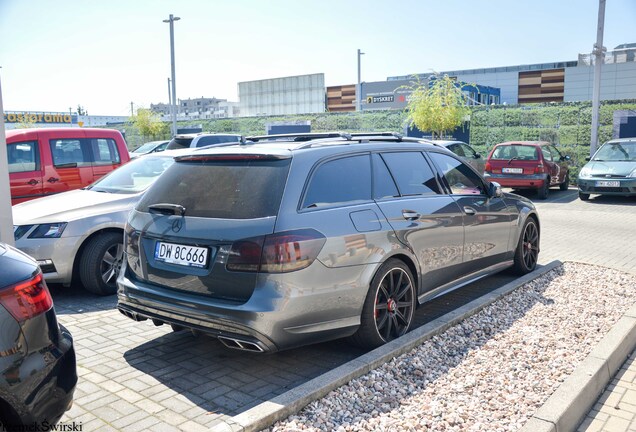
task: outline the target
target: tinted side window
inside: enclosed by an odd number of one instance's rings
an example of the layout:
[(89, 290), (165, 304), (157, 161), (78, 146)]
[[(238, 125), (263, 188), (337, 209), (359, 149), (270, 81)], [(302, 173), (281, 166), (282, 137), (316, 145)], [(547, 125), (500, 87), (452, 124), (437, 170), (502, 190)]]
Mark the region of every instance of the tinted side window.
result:
[(338, 203), (347, 203), (357, 201), (366, 201), (371, 200), (371, 167), (369, 155), (360, 155), (329, 161), (318, 166), (311, 179), (303, 203), (302, 208), (314, 207)]
[(462, 150), (465, 156), (465, 157), (474, 158), (475, 158), (476, 154), (476, 153), (470, 146), (463, 144), (458, 144), (458, 145)]
[(440, 169), (450, 188), (452, 194), (485, 194), (485, 187), (479, 176), (467, 165), (460, 161), (450, 156), (430, 151), (429, 155), (434, 162)]
[(373, 195), (374, 199), (379, 199), (399, 196), (399, 192), (395, 183), (384, 161), (379, 154), (373, 154), (372, 158), (373, 160)]
[(382, 157), (385, 161), (398, 186), (401, 196), (414, 195), (426, 195), (439, 194), (440, 190), (433, 171), (424, 157), (421, 152), (398, 152), (394, 153), (382, 153)]
[(39, 148), (36, 141), (26, 142), (7, 144), (8, 167), (9, 173), (20, 172), (25, 172), (36, 171), (40, 169), (39, 158)]
[(97, 165), (105, 165), (116, 164), (120, 162), (120, 158), (118, 149), (114, 140), (112, 139), (103, 139), (90, 139), (95, 163)]
[(54, 167), (64, 167), (65, 165), (76, 164), (76, 166), (91, 166), (90, 151), (87, 147), (87, 140), (73, 139), (54, 139), (50, 141), (51, 152), (53, 159)]

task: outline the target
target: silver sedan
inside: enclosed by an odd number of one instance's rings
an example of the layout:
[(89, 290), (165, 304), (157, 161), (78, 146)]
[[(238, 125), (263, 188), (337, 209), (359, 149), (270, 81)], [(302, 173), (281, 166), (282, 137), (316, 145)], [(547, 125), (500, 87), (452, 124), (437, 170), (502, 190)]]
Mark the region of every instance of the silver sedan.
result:
[(30, 201), (13, 206), (14, 236), (17, 247), (37, 260), (47, 281), (69, 285), (78, 279), (88, 291), (100, 295), (107, 295), (116, 293), (116, 280), (123, 256), (123, 229), (129, 212), (147, 188), (173, 163), (175, 155), (184, 151), (167, 151), (154, 155), (148, 155), (129, 162), (86, 188), (62, 193)]

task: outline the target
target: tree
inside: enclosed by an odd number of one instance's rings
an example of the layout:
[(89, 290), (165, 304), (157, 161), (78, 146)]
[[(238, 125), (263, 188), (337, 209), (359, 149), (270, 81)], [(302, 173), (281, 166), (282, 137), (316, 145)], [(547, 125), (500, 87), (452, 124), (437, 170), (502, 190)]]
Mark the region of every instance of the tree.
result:
[(130, 116), (128, 123), (137, 129), (144, 139), (148, 139), (149, 138), (154, 140), (166, 137), (169, 133), (169, 127), (168, 123), (162, 121), (159, 114), (149, 109), (143, 108), (138, 108), (136, 115)]
[(463, 124), (471, 112), (468, 103), (468, 96), (463, 93), (463, 89), (472, 85), (459, 83), (447, 75), (441, 76), (435, 75), (423, 83), (418, 81), (411, 86), (407, 86), (412, 92), (406, 110), (408, 123), (415, 126), (422, 131), (430, 131), (439, 138), (443, 138), (446, 132), (452, 131)]
[(78, 115), (83, 116), (88, 115), (87, 110), (86, 112), (85, 108), (78, 104), (77, 109), (77, 113)]

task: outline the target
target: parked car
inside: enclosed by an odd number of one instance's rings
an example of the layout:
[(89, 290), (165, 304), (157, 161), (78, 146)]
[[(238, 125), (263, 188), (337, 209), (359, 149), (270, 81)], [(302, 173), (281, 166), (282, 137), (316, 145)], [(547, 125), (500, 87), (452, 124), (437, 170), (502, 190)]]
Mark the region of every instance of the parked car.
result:
[(13, 206), (14, 236), (17, 247), (37, 260), (47, 281), (69, 285), (74, 280), (79, 280), (87, 290), (99, 295), (115, 294), (116, 288), (116, 278), (122, 261), (123, 230), (128, 213), (146, 189), (173, 163), (175, 155), (183, 154), (183, 151), (167, 151), (134, 159), (91, 185), (85, 188), (34, 200)]
[(158, 152), (164, 151), (170, 141), (162, 140), (158, 141), (153, 141), (145, 143), (130, 153), (130, 157), (133, 158), (143, 155)]
[(457, 287), (512, 266), (521, 274), (534, 270), (539, 252), (539, 216), (528, 198), (503, 193), (498, 185), (488, 182), (450, 151), (418, 140), (384, 136), (374, 138), (344, 136), (305, 140), (301, 136), (285, 141), (260, 140), (255, 143), (205, 149), (194, 155), (182, 156), (153, 184), (132, 211), (125, 229), (125, 258), (118, 280), (118, 310), (136, 321), (150, 319), (157, 325), (164, 323), (213, 335), (229, 347), (256, 352), (269, 352), (349, 336), (360, 345), (374, 348), (409, 331), (416, 305)]
[(15, 129), (6, 131), (7, 150), (12, 202), (14, 204), (36, 198), (83, 187), (88, 185), (125, 163), (130, 159), (126, 144), (120, 132), (111, 129), (69, 128), (43, 128), (41, 129)]
[(554, 146), (547, 142), (535, 141), (514, 141), (497, 144), (490, 153), (485, 165), (485, 176), (487, 180), (498, 182), (501, 186), (516, 189), (536, 189), (539, 199), (546, 199), (548, 195), (550, 186), (559, 186), (561, 190), (567, 190), (569, 183), (569, 156), (565, 156)]
[(483, 175), (485, 166), (485, 161), (480, 154), (475, 151), (471, 146), (461, 141), (451, 140), (432, 140), (433, 143), (446, 148), (457, 155), (466, 163), (472, 166), (478, 172)]
[(72, 337), (68, 330), (57, 322), (52, 299), (41, 272), (34, 260), (13, 247), (0, 242), (0, 430), (38, 430), (27, 428), (46, 423), (54, 425), (72, 403), (74, 390), (77, 382), (76, 361)]
[(588, 200), (591, 194), (616, 195), (623, 196), (636, 196), (636, 138), (617, 139), (609, 141), (600, 147), (592, 157), (586, 160), (590, 161), (579, 171), (578, 181), (579, 197), (582, 200)]
[(181, 134), (174, 137), (166, 147), (168, 149), (177, 149), (201, 147), (217, 144), (230, 143), (241, 143), (245, 141), (243, 135), (233, 134), (203, 133), (196, 133), (192, 134)]

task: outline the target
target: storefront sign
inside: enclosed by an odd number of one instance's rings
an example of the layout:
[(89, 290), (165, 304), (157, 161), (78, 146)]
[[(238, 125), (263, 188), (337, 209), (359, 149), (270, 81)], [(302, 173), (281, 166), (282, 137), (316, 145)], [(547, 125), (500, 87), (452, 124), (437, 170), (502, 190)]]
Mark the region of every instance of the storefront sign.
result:
[(29, 112), (9, 112), (4, 114), (4, 121), (7, 123), (20, 123), (24, 122), (33, 123), (65, 123), (69, 124), (77, 122), (77, 116), (69, 114), (57, 113)]
[(375, 103), (392, 103), (394, 100), (394, 95), (393, 94), (389, 95), (367, 96), (367, 102), (368, 104)]

